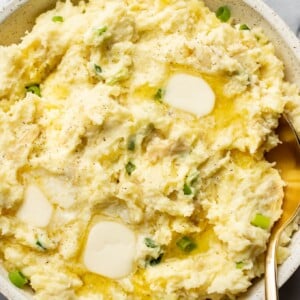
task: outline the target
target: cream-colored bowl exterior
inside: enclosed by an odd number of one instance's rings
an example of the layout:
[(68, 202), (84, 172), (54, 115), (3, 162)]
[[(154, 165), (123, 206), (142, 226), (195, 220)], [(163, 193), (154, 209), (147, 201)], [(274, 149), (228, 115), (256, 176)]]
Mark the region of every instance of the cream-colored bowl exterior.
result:
[[(297, 83), (300, 87), (300, 42), (278, 15), (273, 11), (261, 0), (246, 0), (242, 1), (232, 0), (204, 0), (211, 9), (215, 10), (220, 6), (226, 4), (231, 8), (233, 15), (236, 20), (249, 25), (262, 27), (272, 41), (276, 48), (277, 55), (283, 60), (286, 70), (286, 78), (290, 81)], [(25, 31), (31, 28), (35, 19), (39, 14), (55, 5), (56, 0), (0, 0), (0, 45), (8, 45), (18, 41)], [(300, 265), (300, 230), (293, 237), (290, 247), (291, 251), (291, 255), (279, 269), (279, 284), (282, 285), (295, 271)], [(14, 287), (7, 279), (7, 275), (4, 269), (0, 269), (0, 292), (11, 300), (19, 300), (32, 299), (30, 292), (22, 291)], [(240, 298), (242, 300), (260, 300), (264, 299), (263, 279), (254, 284), (248, 293)]]

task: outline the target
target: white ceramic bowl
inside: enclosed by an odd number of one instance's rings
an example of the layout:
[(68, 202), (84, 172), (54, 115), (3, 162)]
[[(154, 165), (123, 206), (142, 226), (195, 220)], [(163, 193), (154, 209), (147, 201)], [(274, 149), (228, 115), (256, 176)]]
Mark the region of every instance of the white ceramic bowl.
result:
[[(277, 54), (284, 62), (287, 80), (296, 83), (300, 86), (300, 42), (278, 15), (273, 11), (261, 0), (246, 0), (242, 1), (232, 0), (204, 0), (211, 9), (215, 10), (220, 6), (226, 4), (231, 8), (233, 15), (236, 20), (249, 25), (262, 27), (275, 46)], [(39, 14), (55, 5), (56, 0), (0, 0), (0, 44), (7, 45), (18, 41), (25, 31), (31, 28), (35, 19)], [(300, 265), (300, 230), (293, 237), (290, 247), (291, 255), (279, 269), (279, 284), (282, 285), (295, 271)], [(32, 299), (30, 294), (15, 288), (7, 279), (7, 275), (5, 271), (0, 269), (0, 291), (11, 300), (19, 300)], [(244, 300), (257, 300), (264, 299), (263, 281), (260, 280), (252, 287), (246, 295), (240, 298)]]

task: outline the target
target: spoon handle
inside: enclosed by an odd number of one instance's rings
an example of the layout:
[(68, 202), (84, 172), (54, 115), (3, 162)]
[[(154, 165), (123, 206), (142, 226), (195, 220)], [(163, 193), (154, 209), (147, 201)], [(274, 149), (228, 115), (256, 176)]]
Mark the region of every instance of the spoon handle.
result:
[(276, 232), (276, 234), (272, 235), (271, 235), (267, 252), (266, 256), (265, 269), (265, 300), (277, 300), (279, 299), (278, 295), (277, 276), (276, 250), (279, 237), (280, 237), (280, 232)]
[[(285, 188), (285, 196), (283, 200), (282, 213), (281, 218), (277, 221), (272, 229), (268, 245), (265, 261), (265, 300), (278, 300), (277, 272), (276, 253), (277, 245), (282, 232), (295, 218), (300, 211), (299, 192), (299, 182), (288, 181), (288, 177), (283, 177), (287, 184)], [(292, 122), (287, 115), (283, 115), (283, 118), (279, 121), (281, 127), (278, 133), (284, 144), (289, 145), (295, 154), (291, 154), (291, 158), (295, 164), (297, 170), (299, 169), (300, 163), (300, 135), (293, 126)], [(283, 166), (283, 160), (272, 160), (275, 161), (280, 170)], [(290, 138), (292, 135), (292, 141)]]
[(278, 294), (277, 275), (277, 268), (276, 253), (278, 242), (283, 231), (295, 218), (296, 216), (300, 214), (300, 204), (292, 215), (288, 218), (284, 224), (277, 223), (273, 229), (273, 233), (270, 238), (266, 254), (265, 263), (265, 276), (264, 280), (265, 286), (265, 300), (278, 300), (279, 298)]

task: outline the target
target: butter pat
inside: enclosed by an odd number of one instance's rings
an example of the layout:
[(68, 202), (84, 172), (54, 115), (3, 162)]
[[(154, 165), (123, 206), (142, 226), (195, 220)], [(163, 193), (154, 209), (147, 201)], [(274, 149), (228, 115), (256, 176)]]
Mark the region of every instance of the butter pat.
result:
[(94, 273), (114, 279), (124, 277), (131, 273), (135, 254), (135, 246), (136, 242), (134, 233), (128, 228), (120, 223), (108, 221), (103, 221), (94, 225), (91, 229), (88, 237), (86, 246), (83, 257), (84, 263), (88, 270)]
[(173, 75), (171, 78), (170, 78), (166, 88), (166, 93), (164, 99), (168, 104), (174, 107), (185, 111), (191, 113), (195, 114), (199, 117), (205, 116), (212, 112), (215, 104), (215, 95), (209, 84), (200, 77), (193, 76), (182, 73)]
[(53, 209), (52, 205), (49, 202), (45, 196), (42, 192), (37, 186), (33, 185), (29, 185), (26, 190), (24, 199), (22, 204), (17, 213), (17, 218), (26, 223), (33, 226), (38, 227), (45, 227), (48, 225), (52, 215)]

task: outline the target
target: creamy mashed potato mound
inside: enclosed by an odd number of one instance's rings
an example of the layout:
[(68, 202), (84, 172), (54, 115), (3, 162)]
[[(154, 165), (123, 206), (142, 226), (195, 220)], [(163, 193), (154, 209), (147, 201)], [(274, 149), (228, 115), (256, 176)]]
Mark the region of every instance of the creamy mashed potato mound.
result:
[[(254, 278), (262, 275), (264, 254), (272, 225), (280, 217), (284, 183), (274, 165), (264, 160), (264, 153), (277, 145), (279, 141), (274, 131), (283, 112), (288, 111), (296, 125), (300, 129), (300, 100), (298, 87), (284, 81), (283, 64), (274, 54), (274, 48), (259, 28), (243, 30), (231, 20), (222, 23), (201, 1), (133, 0), (114, 1), (93, 0), (75, 5), (68, 1), (39, 16), (33, 29), (17, 44), (0, 48), (0, 208), (0, 250), (2, 262), (8, 271), (19, 270), (27, 279), (36, 299), (230, 299), (247, 290)], [(282, 261), (288, 253), (283, 246), (279, 252)], [(193, 81), (198, 90), (193, 94)]]

